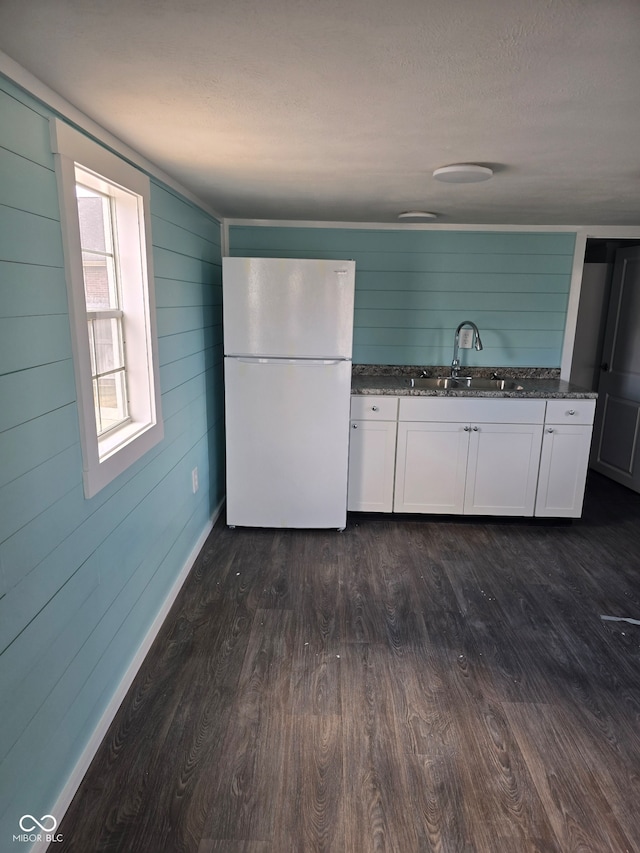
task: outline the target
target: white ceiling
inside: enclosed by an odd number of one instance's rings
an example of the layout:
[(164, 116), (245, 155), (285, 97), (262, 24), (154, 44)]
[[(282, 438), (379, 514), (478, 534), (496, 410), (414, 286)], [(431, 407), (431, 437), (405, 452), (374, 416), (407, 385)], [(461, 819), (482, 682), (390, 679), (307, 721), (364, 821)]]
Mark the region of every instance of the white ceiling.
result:
[[(640, 224), (640, 0), (108, 0), (0, 0), (0, 49), (90, 117), (151, 160), (225, 217), (392, 222), (400, 212), (416, 208), (438, 212), (442, 223), (517, 224)], [(453, 186), (433, 180), (433, 169), (460, 161), (493, 166), (496, 175), (487, 183)]]

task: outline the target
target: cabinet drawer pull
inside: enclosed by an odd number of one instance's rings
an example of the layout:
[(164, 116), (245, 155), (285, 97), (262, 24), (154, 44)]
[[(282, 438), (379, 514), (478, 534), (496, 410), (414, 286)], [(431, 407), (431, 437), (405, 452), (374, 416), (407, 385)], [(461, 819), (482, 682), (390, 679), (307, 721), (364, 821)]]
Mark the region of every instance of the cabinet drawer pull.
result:
[(576, 411), (573, 409), (571, 409), (567, 411), (567, 415), (572, 416), (576, 414)]
[(378, 406), (373, 405), (373, 406), (371, 407), (373, 412), (378, 411)]

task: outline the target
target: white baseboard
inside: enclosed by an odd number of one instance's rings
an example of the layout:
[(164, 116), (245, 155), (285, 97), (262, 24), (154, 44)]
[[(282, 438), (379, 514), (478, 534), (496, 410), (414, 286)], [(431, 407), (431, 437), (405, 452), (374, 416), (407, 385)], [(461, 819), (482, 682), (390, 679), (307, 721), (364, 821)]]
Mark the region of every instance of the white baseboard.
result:
[[(200, 535), (164, 601), (157, 615), (137, 651), (131, 663), (103, 714), (91, 737), (50, 813), (57, 817), (60, 824), (88, 769), (115, 716), (168, 614), (215, 523), (221, 514), (224, 503), (224, 498), (215, 509), (210, 520)], [(44, 840), (33, 844), (30, 853), (44, 853), (51, 846)]]

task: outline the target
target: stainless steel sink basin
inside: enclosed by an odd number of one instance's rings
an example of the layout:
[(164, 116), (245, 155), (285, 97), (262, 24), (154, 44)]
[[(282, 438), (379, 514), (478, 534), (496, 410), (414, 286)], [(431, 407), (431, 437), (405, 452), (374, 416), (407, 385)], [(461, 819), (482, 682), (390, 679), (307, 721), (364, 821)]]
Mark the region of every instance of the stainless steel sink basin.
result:
[(503, 379), (469, 378), (461, 377), (457, 378), (449, 377), (422, 377), (410, 379), (411, 387), (418, 389), (449, 390), (495, 390), (514, 391), (523, 390), (523, 386), (516, 380)]

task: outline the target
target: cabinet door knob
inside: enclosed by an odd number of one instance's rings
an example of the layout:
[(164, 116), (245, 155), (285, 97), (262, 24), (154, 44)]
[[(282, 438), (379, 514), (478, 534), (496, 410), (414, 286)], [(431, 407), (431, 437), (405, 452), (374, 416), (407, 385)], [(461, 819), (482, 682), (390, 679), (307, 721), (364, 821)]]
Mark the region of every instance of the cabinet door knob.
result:
[(464, 431), (470, 431), (471, 427), (467, 425), (468, 426), (464, 426)]
[(550, 427), (545, 430), (549, 433), (553, 433), (554, 431), (554, 429)]
[(374, 405), (371, 407), (373, 412), (378, 411), (378, 407)]
[(567, 411), (567, 415), (572, 416), (576, 414), (575, 410), (573, 409), (571, 409)]
[(479, 431), (479, 427), (477, 426), (473, 426), (473, 431)]
[(353, 425), (352, 423), (352, 429), (357, 429), (358, 427), (358, 425), (354, 423)]

